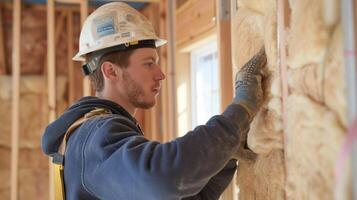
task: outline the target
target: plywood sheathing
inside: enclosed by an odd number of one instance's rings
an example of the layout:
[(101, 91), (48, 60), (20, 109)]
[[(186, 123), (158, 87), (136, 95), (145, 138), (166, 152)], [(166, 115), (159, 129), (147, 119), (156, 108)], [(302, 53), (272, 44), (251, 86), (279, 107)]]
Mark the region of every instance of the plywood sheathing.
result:
[[(262, 108), (252, 123), (248, 138), (248, 146), (259, 155), (255, 162), (249, 162), (241, 161), (239, 165), (237, 183), (240, 188), (240, 198), (245, 199), (305, 199), (332, 199), (334, 182), (333, 177), (333, 168), (337, 153), (346, 129), (346, 110), (343, 62), (342, 34), (339, 19), (325, 20), (324, 1), (294, 0), (290, 1), (291, 15), (288, 23), (286, 40), (288, 49), (287, 61), (289, 90), (287, 124), (287, 129), (283, 131), (282, 118), (281, 76), (277, 65), (277, 24), (276, 19), (277, 8), (275, 0), (238, 0), (238, 9), (233, 22), (233, 65), (236, 71), (254, 55), (264, 43), (267, 54), (269, 79), (265, 85), (265, 102)], [(283, 135), (284, 131), (290, 138), (284, 149)], [(284, 161), (284, 151), (287, 156)], [(287, 176), (283, 173), (287, 170)], [(335, 17), (340, 15), (335, 13)]]

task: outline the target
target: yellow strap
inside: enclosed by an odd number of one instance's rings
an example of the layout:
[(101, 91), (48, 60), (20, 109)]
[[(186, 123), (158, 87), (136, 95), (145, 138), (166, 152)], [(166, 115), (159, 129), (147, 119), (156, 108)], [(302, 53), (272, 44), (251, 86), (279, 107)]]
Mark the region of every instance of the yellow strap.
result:
[[(77, 128), (81, 125), (86, 121), (90, 119), (95, 117), (104, 115), (111, 114), (111, 111), (106, 109), (100, 108), (95, 108), (95, 109), (89, 112), (83, 117), (74, 122), (67, 130), (65, 134), (62, 142), (59, 148), (58, 152), (62, 155), (64, 156), (65, 154), (66, 147), (67, 141), (76, 128)], [(55, 193), (55, 200), (65, 200), (65, 193), (64, 174), (64, 166), (60, 164), (54, 163), (53, 164), (54, 181)]]
[(53, 168), (54, 178), (55, 196), (55, 200), (65, 200), (65, 190), (63, 182), (63, 166), (58, 164), (53, 163)]

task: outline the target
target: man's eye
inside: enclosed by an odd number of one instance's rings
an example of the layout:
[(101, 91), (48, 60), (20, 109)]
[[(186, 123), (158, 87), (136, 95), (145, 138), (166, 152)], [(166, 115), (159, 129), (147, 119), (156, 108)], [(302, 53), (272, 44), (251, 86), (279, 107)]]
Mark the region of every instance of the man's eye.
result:
[(145, 65), (149, 67), (153, 66), (154, 63), (150, 62), (151, 63), (145, 63)]

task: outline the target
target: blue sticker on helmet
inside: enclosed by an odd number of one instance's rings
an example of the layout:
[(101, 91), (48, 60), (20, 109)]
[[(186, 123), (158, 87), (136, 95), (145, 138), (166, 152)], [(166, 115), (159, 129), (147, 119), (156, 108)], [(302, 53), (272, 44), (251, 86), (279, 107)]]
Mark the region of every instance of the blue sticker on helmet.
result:
[(115, 29), (114, 20), (112, 16), (108, 17), (106, 17), (102, 19), (95, 22), (96, 24), (96, 31), (98, 36), (101, 37), (113, 34), (115, 33)]

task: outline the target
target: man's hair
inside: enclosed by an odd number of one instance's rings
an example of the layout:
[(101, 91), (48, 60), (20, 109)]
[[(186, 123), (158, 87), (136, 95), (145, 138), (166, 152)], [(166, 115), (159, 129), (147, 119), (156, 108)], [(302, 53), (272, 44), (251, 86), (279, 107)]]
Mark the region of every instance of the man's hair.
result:
[(129, 58), (131, 54), (132, 54), (134, 50), (128, 50), (124, 51), (119, 51), (109, 52), (103, 55), (100, 60), (98, 64), (97, 69), (91, 74), (89, 76), (95, 91), (100, 92), (103, 90), (104, 86), (104, 78), (102, 72), (101, 67), (104, 62), (110, 62), (117, 65), (122, 68), (126, 68), (129, 64)]

